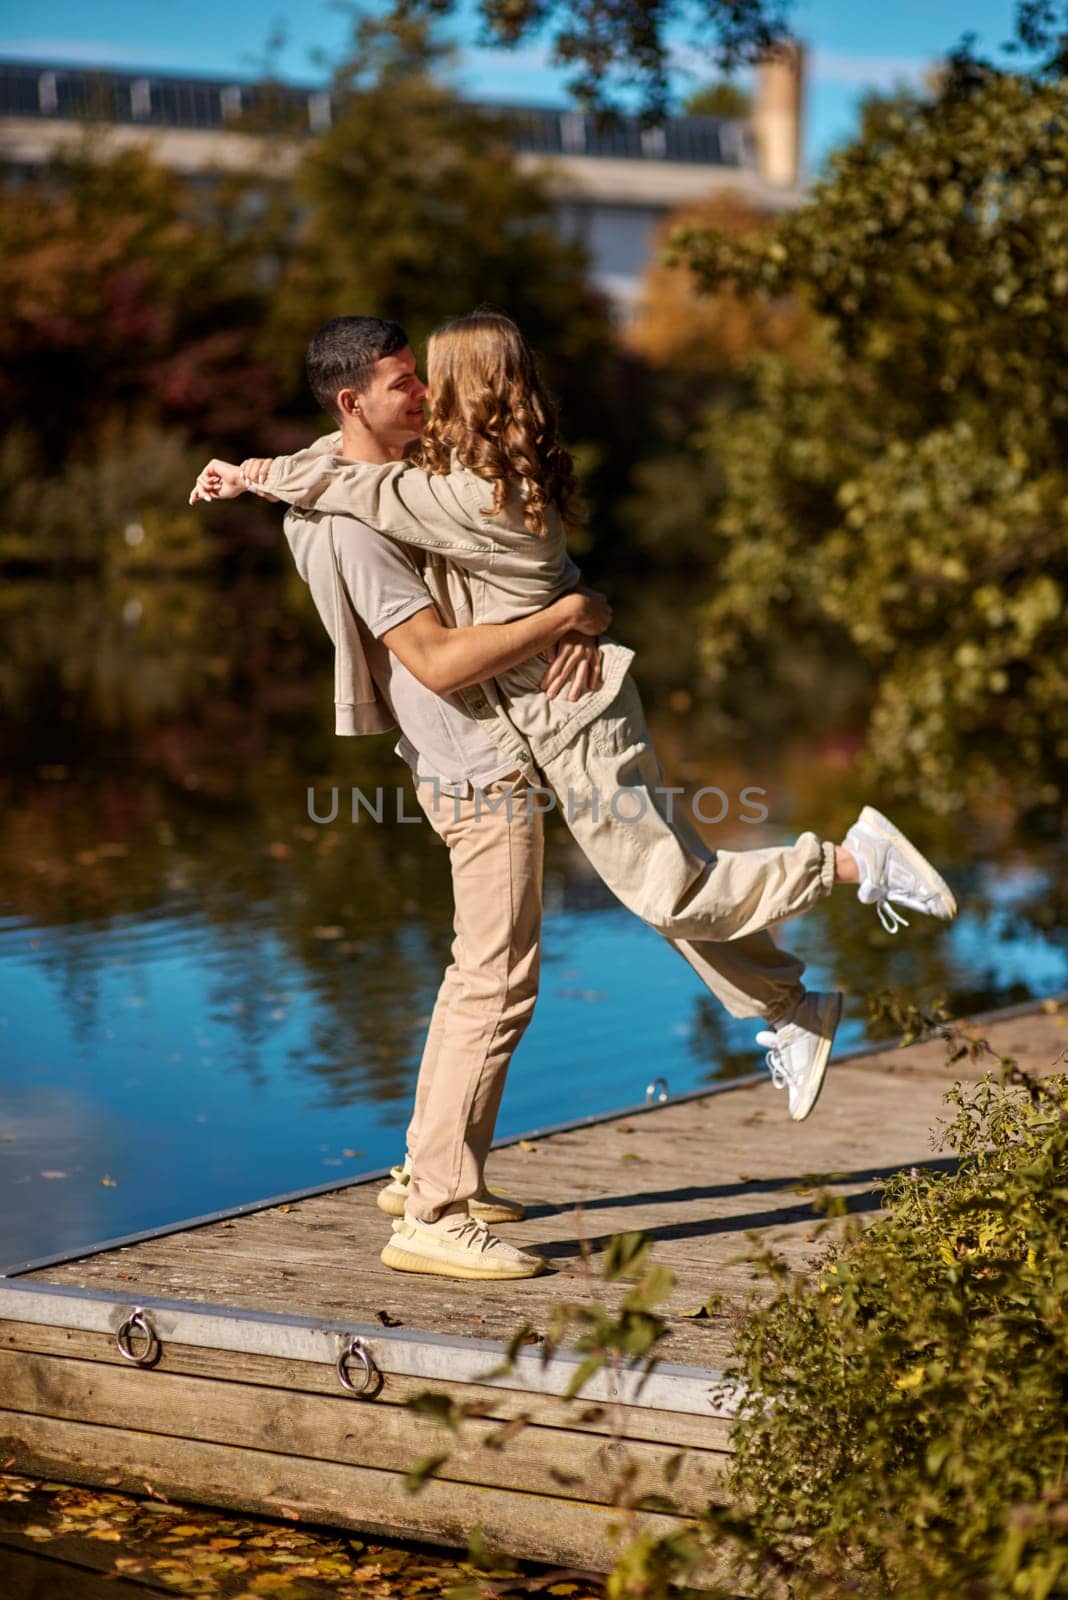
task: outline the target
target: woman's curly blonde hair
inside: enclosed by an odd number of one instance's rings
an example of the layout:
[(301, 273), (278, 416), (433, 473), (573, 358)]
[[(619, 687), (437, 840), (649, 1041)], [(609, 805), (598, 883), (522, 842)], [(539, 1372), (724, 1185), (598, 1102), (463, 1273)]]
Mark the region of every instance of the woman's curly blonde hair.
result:
[(539, 378), (534, 356), (515, 323), (505, 315), (490, 311), (480, 311), (446, 322), (431, 335), (428, 347), (428, 420), (413, 459), (433, 474), (446, 474), (456, 463), (492, 483), (493, 499), (484, 514), (500, 516), (510, 487), (517, 486), (524, 504), (524, 521), (529, 532), (541, 536), (547, 532), (546, 513), (554, 506), (567, 526), (572, 526), (581, 517), (572, 457), (559, 442), (555, 409)]

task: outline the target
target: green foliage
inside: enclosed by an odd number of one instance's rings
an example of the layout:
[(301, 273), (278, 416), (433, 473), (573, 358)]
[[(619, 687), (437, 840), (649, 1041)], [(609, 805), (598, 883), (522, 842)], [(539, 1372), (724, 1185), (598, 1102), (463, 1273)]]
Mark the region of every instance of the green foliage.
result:
[(426, 30), (416, 25), (388, 29), (367, 19), (359, 25), (351, 58), (339, 64), (333, 81), (344, 107), (329, 130), (310, 144), (295, 181), (304, 221), (273, 300), (272, 334), (280, 358), (301, 384), (303, 345), (320, 322), (344, 309), (388, 316), (403, 322), (417, 348), (438, 322), (484, 303), (508, 310), (543, 356), (547, 376), (571, 415), (580, 419), (589, 409), (611, 355), (610, 325), (601, 301), (588, 285), (586, 252), (562, 236), (545, 180), (518, 165), (503, 124), (462, 99), (432, 75), (442, 56)]
[[(670, 102), (671, 60), (681, 41), (689, 44), (725, 72), (760, 55), (770, 44), (786, 35), (790, 0), (659, 0), (658, 4), (636, 3), (607, 6), (599, 0), (478, 0), (477, 10), (492, 44), (514, 46), (537, 38), (540, 44), (548, 35), (553, 62), (569, 69), (569, 89), (584, 104), (602, 107), (624, 91), (636, 91), (649, 117), (661, 116)], [(394, 0), (393, 17), (403, 19), (446, 15), (459, 9), (457, 0)]]
[(769, 355), (754, 364), (752, 404), (713, 411), (701, 438), (722, 472), (723, 492), (713, 531), (719, 558), (715, 593), (702, 614), (704, 661), (714, 681), (724, 683), (777, 639), (862, 662), (875, 683), (868, 742), (869, 776), (948, 810), (999, 781), (1016, 783), (1018, 797), (1051, 802), (1068, 784), (1068, 736), (1061, 712), (1068, 689), (1068, 631), (1063, 620), (1068, 568), (1068, 109), (1063, 85), (985, 71), (959, 61), (933, 100), (904, 96), (869, 106), (863, 137), (837, 155), (807, 204), (770, 230), (740, 238), (703, 230), (677, 236), (676, 244), (707, 289), (802, 298), (822, 322), (806, 358)]
[(205, 523), (187, 503), (188, 492), (204, 452), (194, 451), (180, 432), (147, 425), (126, 433), (104, 427), (97, 436), (93, 453), (66, 460), (51, 458), (25, 427), (12, 428), (0, 443), (0, 496), (5, 510), (0, 528), (0, 563), (70, 576), (82, 569), (98, 568), (107, 576), (204, 570), (214, 563), (215, 555)]
[(1064, 1473), (1068, 1430), (1068, 1077), (1034, 1081), (1009, 1064), (1003, 1081), (953, 1089), (947, 1098), (958, 1110), (944, 1140), (960, 1161), (950, 1174), (914, 1169), (889, 1181), (883, 1200), (890, 1214), (864, 1231), (854, 1222), (829, 1253), (816, 1279), (786, 1272), (774, 1299), (745, 1322), (730, 1373), (747, 1385), (748, 1403), (736, 1424), (732, 1495), (745, 1510), (732, 1529), (745, 1545), (755, 1594), (786, 1575), (797, 1598), (853, 1592), (867, 1595), (977, 1597), (988, 1599), (1068, 1593), (1068, 1493)]
[(403, 1482), (406, 1493), (418, 1494), (432, 1478), (436, 1477), (449, 1458), (447, 1453), (428, 1456), (419, 1462), (404, 1475)]
[(752, 112), (752, 95), (739, 85), (728, 80), (721, 80), (704, 85), (690, 94), (683, 106), (684, 112), (689, 115), (737, 119), (747, 118)]
[[(489, 42), (511, 46), (548, 39), (553, 62), (570, 70), (569, 89), (584, 103), (603, 106), (616, 100), (623, 91), (635, 92), (649, 117), (661, 116), (670, 101), (670, 64), (680, 45), (688, 45), (727, 74), (740, 63), (754, 61), (774, 42), (788, 37), (793, 6), (790, 0), (632, 0), (629, 4), (606, 5), (603, 0), (479, 0), (476, 8)], [(1063, 0), (1015, 0), (1015, 38), (1006, 48), (1022, 48), (1036, 58), (1037, 69), (1059, 75), (1068, 67), (1068, 7)], [(441, 17), (459, 11), (459, 0), (393, 0), (393, 18)], [(957, 49), (965, 57), (972, 48), (970, 40)]]
[(674, 1275), (666, 1267), (649, 1264), (650, 1242), (644, 1233), (634, 1232), (612, 1237), (605, 1251), (600, 1275), (606, 1284), (633, 1279), (614, 1314), (599, 1301), (562, 1301), (554, 1305), (542, 1349), (545, 1362), (564, 1344), (582, 1358), (566, 1391), (568, 1399), (580, 1394), (591, 1378), (607, 1366), (633, 1368), (641, 1363), (646, 1377), (656, 1365), (655, 1348), (668, 1332), (666, 1321), (654, 1309), (668, 1298), (674, 1285)]

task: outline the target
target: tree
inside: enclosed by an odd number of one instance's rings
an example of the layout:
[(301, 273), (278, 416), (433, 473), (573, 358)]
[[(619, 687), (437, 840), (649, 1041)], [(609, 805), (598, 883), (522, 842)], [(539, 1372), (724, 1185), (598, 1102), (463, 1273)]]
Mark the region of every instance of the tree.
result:
[[(671, 56), (680, 43), (699, 51), (723, 73), (755, 60), (789, 36), (790, 0), (600, 0), (478, 0), (475, 10), (482, 22), (485, 42), (509, 47), (549, 38), (552, 61), (570, 71), (569, 90), (581, 101), (594, 106), (616, 103), (622, 94), (638, 96), (649, 118), (661, 118), (671, 104)], [(1038, 69), (1060, 77), (1068, 63), (1068, 0), (1017, 0), (1014, 46), (1037, 57)], [(393, 0), (393, 18), (442, 17), (461, 11), (461, 0)]]
[(726, 288), (716, 293), (703, 292), (688, 260), (667, 253), (668, 240), (682, 229), (693, 235), (708, 231), (732, 237), (747, 236), (773, 227), (773, 221), (742, 194), (728, 190), (670, 215), (660, 229), (649, 264), (645, 270), (633, 318), (625, 330), (626, 341), (654, 368), (667, 368), (690, 379), (696, 375), (719, 379), (738, 375), (744, 363), (757, 350), (787, 349), (810, 338), (811, 317), (794, 295), (779, 298), (744, 296)]
[(335, 89), (342, 108), (331, 128), (308, 147), (294, 182), (304, 217), (274, 303), (274, 348), (296, 379), (307, 338), (324, 319), (346, 311), (389, 316), (403, 323), (417, 346), (440, 321), (486, 303), (509, 311), (544, 358), (548, 380), (564, 402), (565, 422), (598, 413), (601, 397), (609, 408), (609, 376), (615, 363), (607, 307), (589, 283), (587, 257), (582, 247), (562, 236), (545, 179), (520, 167), (501, 124), (458, 97), (431, 74), (440, 55), (422, 24), (385, 28), (364, 20), (358, 28), (353, 55), (335, 73)]
[(83, 147), (24, 184), (0, 186), (0, 295), (6, 310), (0, 330), (0, 420), (49, 442), (49, 460), (84, 445), (102, 425), (171, 424), (220, 444), (241, 432), (272, 403), (272, 373), (254, 348), (265, 297), (253, 264), (262, 251), (257, 222), (241, 209), (232, 185), (192, 199), (183, 180), (137, 149), (116, 152), (89, 134)]
[(773, 296), (795, 293), (820, 319), (824, 345), (805, 366), (771, 354), (755, 368), (756, 403), (739, 414), (711, 418), (707, 436), (724, 472), (725, 493), (715, 524), (724, 551), (715, 593), (702, 612), (707, 662), (715, 675), (760, 653), (766, 639), (819, 631), (839, 650), (845, 641), (876, 675), (868, 753), (886, 785), (952, 809), (971, 791), (1011, 782), (1017, 800), (1053, 801), (1068, 783), (1068, 632), (1063, 615), (1068, 582), (1068, 165), (1068, 109), (1063, 84), (996, 72), (959, 55), (931, 100), (910, 95), (870, 106), (861, 138), (837, 155), (807, 205), (764, 232), (740, 238), (698, 229), (679, 242), (704, 286)]
[(705, 84), (690, 94), (682, 107), (686, 115), (736, 119), (748, 118), (752, 111), (752, 97), (750, 93), (738, 85), (727, 80)]

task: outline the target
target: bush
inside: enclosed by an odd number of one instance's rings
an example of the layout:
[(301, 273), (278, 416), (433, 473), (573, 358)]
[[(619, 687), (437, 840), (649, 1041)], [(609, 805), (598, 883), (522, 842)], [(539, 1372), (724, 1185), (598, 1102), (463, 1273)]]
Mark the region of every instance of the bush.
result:
[(1068, 1425), (1068, 1076), (1033, 1081), (1007, 1062), (1004, 1081), (951, 1090), (946, 1098), (958, 1108), (944, 1143), (960, 1160), (952, 1173), (915, 1170), (897, 1175), (884, 1190), (888, 1215), (864, 1231), (853, 1219), (816, 1277), (783, 1277), (775, 1297), (745, 1323), (731, 1373), (747, 1385), (748, 1403), (736, 1426), (732, 1497), (745, 1511), (735, 1524), (752, 1593), (780, 1592), (784, 1578), (795, 1597), (848, 1594), (990, 1599), (1068, 1594), (1068, 1499), (1065, 1477)]

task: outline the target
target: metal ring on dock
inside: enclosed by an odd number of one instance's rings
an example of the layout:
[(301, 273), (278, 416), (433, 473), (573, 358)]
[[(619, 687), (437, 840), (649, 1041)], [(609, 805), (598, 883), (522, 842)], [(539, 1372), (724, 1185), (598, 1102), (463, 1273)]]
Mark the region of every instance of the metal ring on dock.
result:
[[(336, 1370), (340, 1382), (345, 1389), (358, 1396), (365, 1394), (378, 1372), (372, 1357), (360, 1337), (353, 1336), (340, 1350), (336, 1363)], [(346, 1365), (350, 1359), (359, 1360), (363, 1369), (363, 1382), (358, 1386), (349, 1378)]]
[(669, 1097), (669, 1087), (667, 1078), (663, 1076), (657, 1076), (646, 1088), (646, 1104), (655, 1100), (659, 1103), (665, 1103)]
[[(136, 1306), (132, 1312), (125, 1318), (116, 1333), (116, 1342), (119, 1352), (125, 1359), (142, 1366), (148, 1364), (160, 1350), (158, 1337), (147, 1320), (143, 1308)], [(135, 1332), (145, 1339), (145, 1349), (138, 1354), (131, 1346), (130, 1335)]]

